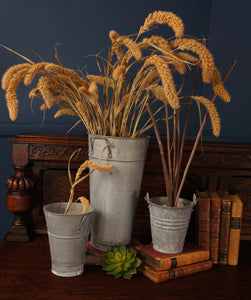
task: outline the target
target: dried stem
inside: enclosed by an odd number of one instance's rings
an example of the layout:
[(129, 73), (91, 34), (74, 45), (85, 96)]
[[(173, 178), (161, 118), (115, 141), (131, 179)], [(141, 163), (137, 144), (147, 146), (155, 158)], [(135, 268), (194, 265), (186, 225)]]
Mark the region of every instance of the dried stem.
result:
[[(176, 199), (177, 192), (179, 180), (180, 180), (180, 176), (181, 166), (182, 162), (184, 145), (186, 134), (187, 129), (188, 125), (189, 117), (192, 105), (193, 100), (191, 99), (188, 105), (187, 111), (186, 114), (185, 124), (184, 124), (182, 136), (180, 146), (178, 161), (177, 168), (177, 172), (175, 177), (175, 181), (177, 182), (175, 194), (175, 198), (173, 199)], [(198, 79), (199, 73), (199, 66), (197, 65), (195, 73), (195, 77), (192, 90), (191, 95), (194, 95)]]
[[(194, 156), (196, 149), (202, 133), (204, 127), (206, 123), (207, 118), (209, 114), (210, 113), (206, 112), (204, 118), (202, 122), (199, 130), (197, 134), (196, 139), (193, 146), (190, 156), (185, 168), (181, 182), (179, 186), (179, 187), (174, 204), (174, 206), (177, 206), (178, 200), (180, 196), (181, 191), (183, 187), (187, 174)], [(224, 77), (222, 81), (224, 83), (229, 76), (235, 65), (237, 61), (235, 59), (233, 63), (231, 66)], [(217, 96), (215, 93), (211, 101), (214, 102)]]
[[(75, 187), (88, 177), (95, 171), (99, 171), (103, 172), (106, 171), (111, 170), (112, 166), (113, 165), (109, 165), (101, 166), (100, 163), (103, 153), (105, 150), (109, 145), (109, 143), (107, 143), (103, 149), (100, 155), (98, 162), (96, 163), (92, 161), (85, 161), (79, 168), (76, 174), (74, 182), (73, 182), (70, 170), (70, 167), (71, 161), (75, 155), (81, 151), (81, 148), (80, 148), (73, 152), (68, 161), (68, 173), (69, 181), (71, 186), (70, 190), (70, 194), (66, 208), (64, 214), (69, 214), (69, 211), (71, 206), (74, 199), (74, 193)], [(92, 168), (92, 170), (88, 172), (88, 173), (81, 177), (82, 173), (87, 167)]]
[[(167, 103), (165, 106), (165, 114), (166, 126), (167, 142), (167, 150), (168, 166), (170, 182), (170, 186), (172, 187), (172, 166), (171, 157), (170, 140), (169, 125), (168, 108)], [(172, 191), (171, 192), (172, 194)]]
[(160, 136), (156, 121), (148, 103), (147, 102), (146, 107), (152, 120), (158, 144), (160, 151), (161, 158), (164, 176), (165, 181), (167, 198), (169, 206), (171, 207), (172, 205), (172, 196), (171, 191), (170, 180), (168, 174), (166, 161), (163, 147)]

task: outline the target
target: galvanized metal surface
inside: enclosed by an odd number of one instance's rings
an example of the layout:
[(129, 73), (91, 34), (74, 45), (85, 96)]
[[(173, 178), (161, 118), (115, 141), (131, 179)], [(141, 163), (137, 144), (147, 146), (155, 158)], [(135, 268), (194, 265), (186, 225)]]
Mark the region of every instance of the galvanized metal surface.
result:
[(113, 170), (103, 173), (95, 172), (90, 175), (90, 196), (91, 204), (95, 209), (96, 215), (91, 231), (91, 244), (99, 250), (106, 251), (114, 245), (123, 244), (129, 244), (131, 240), (133, 226), (141, 184), (149, 137), (131, 138), (108, 137), (92, 135), (89, 135), (89, 159), (97, 161), (105, 145), (108, 144), (102, 156), (101, 164), (113, 164)]
[(43, 206), (47, 226), (52, 264), (51, 270), (54, 275), (65, 277), (70, 277), (79, 275), (84, 272), (84, 257), (87, 243), (94, 214), (94, 208), (90, 206), (88, 210), (85, 214), (81, 214), (82, 206), (80, 203), (73, 203), (71, 211), (76, 213), (69, 215), (65, 215), (63, 214), (67, 204), (66, 202), (58, 202)]
[(151, 230), (152, 236), (153, 247), (156, 251), (169, 254), (175, 254), (179, 253), (183, 251), (184, 244), (191, 215), (195, 202), (192, 202), (185, 199), (180, 198), (179, 201), (180, 204), (179, 207), (170, 207), (166, 205), (167, 201), (167, 197), (160, 197), (150, 198), (146, 196), (146, 201), (147, 201), (150, 213)]

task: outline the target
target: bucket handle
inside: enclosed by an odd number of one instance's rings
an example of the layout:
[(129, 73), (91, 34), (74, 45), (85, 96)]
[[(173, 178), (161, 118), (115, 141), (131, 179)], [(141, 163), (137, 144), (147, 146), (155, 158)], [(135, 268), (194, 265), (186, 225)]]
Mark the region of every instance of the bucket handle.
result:
[(103, 137), (90, 137), (90, 149), (91, 147), (90, 152), (92, 156), (94, 152), (94, 143), (96, 139), (103, 140), (105, 140), (108, 150), (108, 158), (111, 159), (112, 157), (111, 145), (109, 143), (108, 139)]
[(148, 204), (149, 205), (150, 204), (150, 200), (149, 193), (147, 192), (145, 197), (144, 198)]

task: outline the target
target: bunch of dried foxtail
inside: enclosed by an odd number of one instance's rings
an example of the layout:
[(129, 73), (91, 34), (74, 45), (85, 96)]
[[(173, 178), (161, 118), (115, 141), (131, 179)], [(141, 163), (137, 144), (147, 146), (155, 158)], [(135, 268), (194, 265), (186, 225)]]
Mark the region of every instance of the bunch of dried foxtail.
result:
[[(122, 36), (114, 30), (110, 31), (109, 36), (112, 43), (107, 58), (96, 55), (96, 60), (99, 71), (98, 75), (87, 74), (83, 75), (71, 69), (64, 67), (56, 55), (58, 64), (43, 62), (36, 63), (22, 56), (27, 61), (23, 64), (14, 66), (7, 70), (2, 79), (2, 87), (6, 92), (6, 97), (10, 118), (15, 121), (18, 113), (17, 87), (23, 79), (24, 85), (30, 85), (39, 74), (37, 85), (30, 91), (29, 98), (40, 97), (45, 101), (40, 109), (45, 110), (55, 106), (59, 107), (54, 117), (64, 115), (71, 115), (79, 118), (73, 127), (82, 122), (89, 133), (109, 136), (128, 137), (132, 138), (140, 136), (153, 126), (155, 130), (161, 152), (168, 202), (170, 206), (176, 206), (185, 179), (208, 116), (210, 117), (214, 136), (220, 136), (220, 118), (214, 103), (216, 96), (226, 102), (230, 102), (230, 96), (224, 86), (224, 81), (231, 71), (234, 63), (223, 80), (215, 64), (213, 56), (206, 46), (204, 40), (184, 35), (184, 28), (183, 21), (172, 12), (156, 11), (148, 15), (137, 34)], [(181, 176), (181, 165), (183, 150), (191, 107), (194, 102), (197, 106), (200, 125), (194, 146), (182, 177)], [(213, 97), (211, 100), (196, 94), (196, 86), (201, 70), (201, 81), (212, 86)], [(162, 36), (149, 34), (157, 24), (167, 25), (173, 30), (174, 35), (167, 38)], [(157, 125), (165, 119), (167, 137), (167, 153), (165, 156)], [(197, 69), (191, 94), (184, 94), (184, 82), (193, 69)], [(180, 121), (181, 111), (187, 110), (184, 123)], [(163, 118), (158, 115), (159, 111), (165, 112)], [(203, 111), (200, 106), (204, 106), (206, 111), (202, 117)]]

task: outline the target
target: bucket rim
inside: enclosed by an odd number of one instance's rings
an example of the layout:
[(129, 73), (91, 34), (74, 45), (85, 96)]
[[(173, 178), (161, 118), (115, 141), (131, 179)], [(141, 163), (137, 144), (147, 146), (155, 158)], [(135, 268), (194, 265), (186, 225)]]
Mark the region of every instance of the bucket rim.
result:
[[(82, 213), (74, 214), (64, 215), (64, 213), (59, 213), (50, 211), (49, 208), (55, 204), (60, 204), (58, 205), (62, 204), (65, 205), (68, 203), (66, 202), (52, 202), (54, 203), (50, 203), (43, 206), (44, 211), (45, 211), (51, 214), (51, 215), (55, 215), (59, 216), (58, 215), (67, 217), (74, 216), (79, 216), (83, 215), (82, 216), (90, 214), (94, 212), (95, 211), (94, 207), (90, 205), (88, 209), (84, 214)], [(71, 205), (78, 204), (82, 204), (80, 203), (74, 203)]]
[(171, 207), (167, 205), (160, 204), (153, 202), (153, 200), (162, 199), (166, 199), (168, 198), (163, 196), (155, 197), (150, 197), (150, 198), (146, 196), (145, 199), (149, 205), (152, 205), (162, 209), (179, 210), (190, 209), (194, 207), (194, 205), (193, 201), (187, 200), (189, 199), (181, 198), (180, 196), (179, 201), (183, 201), (183, 200), (187, 203), (188, 203), (187, 205), (179, 207)]
[(115, 139), (120, 140), (118, 139), (128, 140), (143, 139), (147, 139), (149, 140), (151, 138), (150, 135), (143, 134), (142, 136), (132, 137), (121, 137), (115, 136), (103, 135), (88, 133), (88, 136), (98, 137), (111, 139)]

